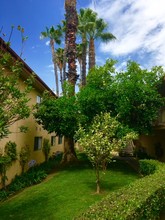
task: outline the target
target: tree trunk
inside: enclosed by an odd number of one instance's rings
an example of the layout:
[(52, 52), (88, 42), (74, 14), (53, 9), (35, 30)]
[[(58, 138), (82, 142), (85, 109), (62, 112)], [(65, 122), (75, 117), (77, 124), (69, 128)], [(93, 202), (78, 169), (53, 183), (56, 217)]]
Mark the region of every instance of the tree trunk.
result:
[(94, 42), (94, 38), (91, 37), (89, 43), (89, 70), (94, 67), (95, 67), (95, 49)]
[(87, 43), (86, 36), (83, 36), (82, 41), (83, 45), (82, 58), (82, 65), (81, 80), (82, 80), (81, 85), (84, 86), (86, 85), (86, 59), (87, 47)]
[[(76, 64), (76, 55), (77, 57), (76, 50), (76, 35), (78, 22), (78, 18), (76, 8), (76, 0), (65, 0), (65, 4), (66, 16), (65, 14), (66, 20), (66, 33), (65, 40), (67, 45), (66, 50), (66, 55), (68, 63), (68, 74), (67, 72), (68, 81), (72, 86), (72, 91), (70, 95), (75, 95), (75, 86), (78, 76), (77, 77)], [(75, 151), (74, 147), (74, 143), (73, 139), (66, 137), (64, 139), (64, 153), (62, 161), (63, 163), (68, 162), (72, 162), (76, 160), (77, 160)]]
[[(65, 46), (63, 56), (63, 82), (62, 83), (63, 85), (66, 80), (66, 65), (67, 61), (66, 60), (66, 56), (68, 44), (66, 40), (66, 36), (65, 39)], [(64, 94), (64, 91), (63, 92)]]
[(74, 142), (73, 138), (64, 137), (64, 152), (62, 160), (62, 163), (66, 164), (65, 163), (73, 162), (77, 161), (77, 158), (74, 146)]
[(56, 58), (56, 53), (54, 47), (54, 40), (52, 39), (51, 38), (50, 43), (52, 54), (52, 59), (54, 67), (55, 79), (56, 91), (56, 95), (59, 96), (59, 92), (58, 77), (57, 67)]
[(66, 19), (66, 35), (67, 49), (66, 56), (68, 59), (68, 71), (67, 75), (68, 77), (68, 81), (73, 87), (72, 93), (74, 93), (70, 95), (74, 95), (75, 91), (75, 86), (78, 76), (77, 77), (76, 64), (76, 35), (78, 22), (78, 18), (76, 8), (76, 0), (67, 0), (65, 1)]
[(61, 84), (62, 94), (64, 92), (63, 89), (63, 82), (64, 84), (63, 77), (63, 67), (61, 67), (59, 68), (60, 72), (60, 80)]
[(96, 169), (95, 173), (96, 171), (96, 193), (99, 194), (100, 192), (100, 175), (99, 166), (96, 165), (95, 169)]

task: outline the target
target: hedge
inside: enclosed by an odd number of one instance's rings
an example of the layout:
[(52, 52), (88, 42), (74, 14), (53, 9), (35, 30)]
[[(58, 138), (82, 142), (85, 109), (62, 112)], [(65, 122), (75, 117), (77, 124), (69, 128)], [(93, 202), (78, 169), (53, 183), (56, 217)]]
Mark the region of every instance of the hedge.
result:
[[(87, 211), (83, 213), (79, 216), (74, 219), (77, 220), (87, 220), (89, 219), (102, 220), (152, 220), (156, 219), (159, 215), (160, 211), (165, 204), (165, 165), (162, 163), (149, 160), (149, 163), (146, 159), (145, 162), (140, 162), (140, 166), (142, 164), (143, 168), (147, 163), (154, 165), (155, 167), (155, 173), (151, 175), (146, 176), (134, 182), (128, 186), (122, 188), (117, 191), (110, 194), (103, 199), (99, 202), (90, 207)], [(145, 166), (150, 166), (149, 164)]]

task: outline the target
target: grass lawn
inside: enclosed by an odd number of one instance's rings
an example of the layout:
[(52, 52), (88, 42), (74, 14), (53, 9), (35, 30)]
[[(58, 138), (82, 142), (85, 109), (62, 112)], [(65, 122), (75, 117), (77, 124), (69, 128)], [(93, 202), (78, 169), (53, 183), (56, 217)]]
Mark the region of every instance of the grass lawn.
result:
[(24, 220), (28, 219), (39, 220), (68, 220), (72, 219), (88, 208), (91, 205), (102, 198), (109, 193), (122, 187), (139, 178), (137, 174), (126, 164), (123, 161), (110, 163), (110, 166), (106, 172), (106, 174), (102, 174), (102, 186), (101, 184), (102, 193), (99, 195), (95, 194), (95, 174), (92, 168), (87, 163), (75, 166), (68, 167), (48, 176), (48, 179), (40, 184), (28, 188), (19, 193), (13, 197), (4, 202), (0, 204), (0, 220), (7, 220), (11, 219), (18, 220)]

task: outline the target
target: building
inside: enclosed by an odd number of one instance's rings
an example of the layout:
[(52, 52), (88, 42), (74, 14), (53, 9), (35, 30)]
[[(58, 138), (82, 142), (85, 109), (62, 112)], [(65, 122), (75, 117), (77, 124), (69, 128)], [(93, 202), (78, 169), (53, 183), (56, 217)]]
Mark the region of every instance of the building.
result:
[[(51, 155), (58, 151), (63, 151), (63, 141), (61, 137), (57, 137), (55, 133), (49, 134), (45, 129), (44, 131), (41, 125), (37, 124), (32, 114), (31, 114), (29, 118), (15, 122), (10, 128), (11, 134), (7, 138), (3, 138), (0, 142), (0, 150), (2, 154), (6, 143), (10, 141), (15, 142), (17, 146), (18, 158), (7, 171), (8, 182), (7, 183), (8, 185), (17, 173), (18, 176), (21, 172), (21, 168), (19, 160), (19, 153), (22, 147), (28, 146), (30, 150), (29, 162), (34, 160), (36, 163), (40, 163), (44, 161), (45, 157), (42, 151), (43, 142), (44, 138), (49, 139), (51, 144)], [(28, 95), (29, 99), (30, 97), (29, 106), (32, 108), (36, 103), (40, 103), (42, 95), (45, 90), (49, 91), (52, 96), (56, 96), (51, 89), (35, 74), (34, 82), (33, 84), (33, 88)], [(30, 76), (34, 73), (32, 69), (9, 47), (3, 40), (4, 39), (0, 38), (0, 50), (6, 52), (10, 53), (14, 60), (18, 60), (23, 64), (23, 68), (21, 77), (19, 82), (20, 84), (20, 89), (24, 89), (25, 85), (24, 81)], [(23, 125), (29, 129), (26, 133), (20, 133), (19, 127)], [(28, 170), (28, 162), (26, 168)]]
[[(138, 149), (141, 149), (142, 153), (146, 153), (150, 156), (160, 161), (165, 162), (165, 106), (162, 106), (162, 107), (159, 112), (159, 114), (156, 121), (153, 124), (153, 129), (151, 134), (149, 135), (141, 135), (139, 139), (136, 144)], [(165, 81), (164, 79), (159, 89), (159, 93), (160, 93), (162, 97), (165, 97)]]

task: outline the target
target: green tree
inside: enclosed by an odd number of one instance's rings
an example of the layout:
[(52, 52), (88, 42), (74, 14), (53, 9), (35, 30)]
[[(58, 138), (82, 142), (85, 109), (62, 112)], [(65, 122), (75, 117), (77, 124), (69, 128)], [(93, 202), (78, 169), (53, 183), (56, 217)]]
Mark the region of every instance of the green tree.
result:
[(65, 137), (64, 144), (64, 152), (62, 162), (68, 162), (76, 160), (76, 155), (74, 147), (74, 142), (73, 138), (76, 130), (78, 126), (77, 123), (77, 114), (78, 116), (76, 101), (76, 97), (74, 96), (65, 96), (65, 95), (56, 99), (54, 97), (50, 97), (49, 94), (45, 94), (42, 101), (40, 105), (36, 106), (37, 110), (34, 114), (38, 122), (38, 123), (42, 124), (43, 128), (45, 129), (49, 132), (56, 132), (57, 135), (61, 135)]
[(9, 127), (17, 121), (29, 117), (30, 113), (30, 108), (28, 105), (29, 100), (28, 95), (28, 94), (32, 87), (31, 88), (32, 83), (31, 79), (29, 79), (24, 83), (27, 83), (26, 89), (21, 91), (20, 88), (19, 80), (23, 71), (23, 67), (21, 63), (13, 59), (9, 53), (4, 53), (3, 49), (1, 49), (0, 52), (0, 139), (1, 139), (7, 136), (10, 132), (10, 131)]
[(115, 73), (115, 69), (114, 64), (117, 62), (109, 59), (104, 66), (100, 67), (96, 67), (88, 72), (91, 73), (87, 75), (87, 83), (85, 87), (81, 88), (77, 95), (77, 101), (79, 109), (81, 113), (81, 118), (80, 116), (81, 124), (84, 126), (89, 126), (95, 116), (101, 112), (104, 112), (113, 111), (113, 107), (114, 105), (113, 101), (111, 97), (112, 97), (111, 85), (113, 81), (113, 76)]
[(151, 132), (153, 126), (153, 122), (157, 119), (160, 109), (165, 104), (164, 99), (159, 92), (159, 88), (162, 83), (163, 78), (165, 74), (162, 67), (158, 67), (156, 66), (149, 70), (141, 68), (140, 65), (130, 60), (127, 64), (127, 69), (116, 74), (114, 81), (112, 85), (112, 92), (113, 96), (110, 97), (114, 105), (114, 114), (119, 116), (120, 121), (136, 131), (140, 134), (147, 134)]
[(135, 131), (140, 134), (146, 134), (150, 132), (153, 126), (153, 122), (157, 119), (160, 108), (164, 105), (164, 99), (159, 93), (159, 86), (161, 85), (164, 74), (163, 68), (159, 67), (154, 67), (150, 70), (142, 69), (137, 63), (133, 62), (128, 62), (127, 69), (118, 73), (117, 74), (114, 67), (115, 61), (107, 60), (106, 64), (102, 67), (97, 67), (90, 72), (87, 77), (87, 85), (82, 89), (80, 91), (77, 96), (77, 102), (79, 106), (81, 113), (81, 117), (84, 125), (90, 124), (95, 115), (105, 111), (111, 112), (112, 116), (118, 116), (118, 120), (122, 123)]
[(100, 40), (107, 43), (108, 42), (117, 38), (111, 33), (107, 31), (108, 25), (103, 19), (99, 18), (98, 17), (97, 13), (90, 9), (82, 9), (80, 10), (79, 21), (79, 26), (78, 26), (82, 36), (84, 45), (87, 45), (85, 44), (86, 38), (89, 42), (89, 69), (90, 69), (95, 66), (95, 40), (101, 39)]
[(41, 33), (41, 39), (44, 38), (49, 38), (50, 40), (50, 44), (52, 56), (52, 60), (54, 67), (55, 79), (56, 89), (56, 93), (58, 97), (59, 95), (59, 91), (58, 76), (57, 67), (56, 58), (55, 43), (60, 44), (61, 42), (60, 37), (61, 39), (62, 33), (61, 27), (62, 26), (58, 25), (56, 30), (52, 25), (50, 28), (46, 27), (46, 31), (42, 32)]
[(104, 42), (108, 42), (112, 40), (116, 39), (114, 35), (109, 32), (107, 32), (108, 25), (107, 24), (103, 19), (98, 18), (98, 17), (97, 13), (92, 10), (88, 8), (86, 9), (80, 9), (80, 12), (78, 16), (78, 22), (79, 20), (78, 28), (78, 32), (82, 39), (83, 50), (82, 51), (82, 86), (86, 85), (86, 64), (87, 46), (89, 45), (88, 51), (89, 57), (89, 69), (90, 69), (95, 66), (95, 40), (97, 40), (99, 39)]
[(96, 186), (97, 184), (96, 191), (98, 193), (100, 193), (100, 170), (103, 169), (105, 171), (107, 164), (111, 161), (112, 157), (112, 152), (114, 151), (118, 151), (124, 147), (125, 147), (128, 142), (129, 141), (133, 139), (138, 138), (137, 137), (136, 133), (132, 132), (130, 132), (128, 128), (124, 128), (117, 120), (116, 118), (111, 117), (109, 113), (103, 113), (105, 114), (100, 113), (102, 114), (96, 116), (88, 130), (86, 130), (81, 127), (79, 129), (77, 133), (78, 138), (78, 142), (80, 145), (84, 150), (89, 158), (95, 170), (96, 176)]

